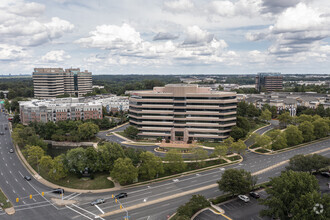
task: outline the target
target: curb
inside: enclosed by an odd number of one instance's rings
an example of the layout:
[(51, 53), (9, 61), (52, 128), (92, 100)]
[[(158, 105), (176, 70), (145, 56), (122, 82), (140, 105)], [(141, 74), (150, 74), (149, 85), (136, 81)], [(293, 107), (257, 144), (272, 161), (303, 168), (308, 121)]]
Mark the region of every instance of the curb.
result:
[(99, 131), (102, 132), (110, 132), (119, 128), (125, 125), (129, 124), (129, 122), (127, 122), (125, 123), (120, 125), (113, 128), (107, 129), (109, 130)]

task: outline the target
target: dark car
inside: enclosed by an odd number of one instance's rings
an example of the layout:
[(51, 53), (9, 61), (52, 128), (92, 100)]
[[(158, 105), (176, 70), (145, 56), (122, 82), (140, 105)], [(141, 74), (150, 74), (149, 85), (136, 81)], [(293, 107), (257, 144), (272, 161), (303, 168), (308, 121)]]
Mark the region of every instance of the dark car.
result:
[(254, 198), (256, 199), (260, 198), (260, 195), (256, 192), (250, 192), (249, 195)]
[(128, 196), (127, 193), (121, 193), (117, 195), (116, 194), (115, 199), (119, 199), (124, 198)]
[(11, 149), (10, 148), (9, 153), (14, 153), (14, 151), (15, 150)]
[(52, 193), (61, 194), (63, 193), (64, 195), (64, 189), (60, 188), (56, 188), (58, 189), (54, 189), (53, 188)]
[(328, 178), (330, 177), (330, 173), (328, 172), (321, 172), (321, 175), (325, 177), (329, 177)]
[(31, 179), (31, 177), (29, 176), (24, 176), (24, 179), (28, 181), (32, 180)]
[(103, 203), (105, 203), (105, 199), (97, 199), (91, 202), (91, 204), (92, 206), (97, 205)]

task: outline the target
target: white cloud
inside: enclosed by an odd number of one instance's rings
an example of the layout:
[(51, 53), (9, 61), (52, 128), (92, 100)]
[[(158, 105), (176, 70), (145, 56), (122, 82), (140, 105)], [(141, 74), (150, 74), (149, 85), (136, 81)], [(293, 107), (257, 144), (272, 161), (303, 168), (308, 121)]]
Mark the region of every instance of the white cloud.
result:
[(54, 51), (50, 51), (44, 55), (41, 59), (43, 60), (41, 61), (52, 62), (61, 62), (67, 59), (71, 58), (71, 56), (70, 55), (66, 55), (65, 51), (63, 50), (52, 50)]
[(211, 42), (214, 37), (214, 35), (209, 33), (208, 32), (201, 29), (197, 26), (195, 25), (187, 28), (186, 35), (186, 37), (183, 44), (202, 44)]
[(223, 17), (245, 16), (255, 17), (259, 16), (259, 13), (261, 9), (261, 0), (240, 0), (235, 2), (227, 0), (223, 0), (225, 1), (213, 1), (209, 3), (207, 7), (207, 11), (211, 16), (213, 15)]
[(56, 17), (51, 18), (51, 21), (47, 23), (38, 18), (44, 13), (45, 6), (37, 3), (31, 2), (31, 3), (23, 1), (3, 1), (0, 6), (0, 31), (1, 37), (0, 41), (7, 43), (14, 44), (22, 46), (35, 46), (43, 44), (50, 41), (62, 37), (66, 33), (72, 31), (75, 26), (69, 22)]
[(10, 45), (4, 44), (0, 44), (0, 61), (5, 61), (16, 60), (28, 57), (29, 56), (27, 52), (21, 47)]
[(173, 12), (184, 12), (189, 11), (194, 8), (194, 4), (189, 0), (176, 0), (172, 1), (165, 1), (164, 4), (164, 9)]
[(80, 44), (86, 47), (91, 47), (105, 49), (131, 48), (132, 49), (142, 42), (142, 40), (139, 33), (133, 28), (125, 22), (122, 26), (110, 25), (105, 25), (97, 26), (95, 31), (91, 31), (89, 34), (90, 36), (85, 38), (81, 38), (76, 41), (76, 43)]

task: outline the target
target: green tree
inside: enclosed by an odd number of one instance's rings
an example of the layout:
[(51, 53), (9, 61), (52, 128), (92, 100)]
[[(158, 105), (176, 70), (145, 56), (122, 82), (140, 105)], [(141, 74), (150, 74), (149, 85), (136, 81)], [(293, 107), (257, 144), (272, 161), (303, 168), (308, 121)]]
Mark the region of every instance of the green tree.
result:
[(34, 166), (39, 165), (41, 158), (44, 156), (45, 152), (42, 148), (38, 146), (34, 146), (26, 145), (24, 151), (23, 149), (23, 153), (26, 157), (28, 162), (31, 166)]
[(42, 156), (40, 160), (40, 167), (44, 172), (48, 173), (53, 166), (54, 166), (54, 162), (51, 156), (47, 155), (46, 156)]
[(329, 125), (325, 119), (323, 119), (321, 118), (316, 120), (312, 123), (314, 127), (314, 136), (317, 138), (322, 138), (328, 136), (329, 130)]
[(254, 106), (255, 105), (251, 103), (248, 105), (247, 112), (247, 116), (251, 118), (258, 117), (259, 115), (259, 110)]
[(248, 192), (252, 189), (253, 183), (253, 179), (251, 173), (242, 169), (239, 170), (235, 169), (227, 169), (223, 174), (220, 180), (218, 181), (217, 182), (220, 190), (226, 192), (233, 194), (231, 195), (240, 194), (244, 194)]
[(247, 118), (239, 116), (237, 116), (236, 125), (237, 127), (241, 128), (246, 131), (246, 134), (250, 129), (250, 124)]
[(205, 166), (205, 162), (204, 160), (208, 158), (208, 152), (205, 150), (201, 148), (198, 148), (194, 149), (193, 153), (193, 157), (196, 161), (196, 163), (195, 163), (198, 167), (202, 167)]
[(277, 136), (278, 136), (282, 133), (281, 130), (277, 129), (273, 129), (275, 130), (272, 130), (267, 134), (271, 139), (273, 142), (275, 140)]
[[(265, 205), (267, 208), (261, 211), (261, 216), (273, 216), (277, 217), (281, 219), (290, 219), (294, 211), (297, 204), (306, 194), (312, 193), (319, 190), (318, 180), (313, 176), (307, 173), (301, 172), (287, 171), (282, 173), (279, 177), (271, 178), (270, 184), (273, 187), (265, 189), (269, 196), (265, 199), (261, 200), (261, 204)], [(301, 219), (307, 219), (306, 217)]]
[(62, 154), (54, 158), (53, 162), (53, 166), (51, 170), (48, 172), (48, 176), (52, 179), (56, 181), (66, 177), (67, 175), (67, 170), (65, 166), (65, 155)]
[(247, 109), (249, 105), (246, 102), (242, 101), (243, 102), (239, 102), (237, 106), (237, 115), (240, 116), (244, 117), (247, 116)]
[(164, 160), (168, 162), (168, 163), (165, 164), (165, 168), (171, 173), (178, 173), (183, 172), (186, 168), (186, 163), (184, 163), (184, 161), (181, 155), (175, 150), (171, 150), (166, 153)]
[(308, 142), (313, 140), (315, 139), (314, 132), (314, 125), (309, 121), (305, 121), (301, 123), (300, 123), (298, 127), (298, 128), (302, 133), (302, 137), (303, 135), (304, 142)]
[(287, 147), (287, 140), (284, 132), (281, 133), (277, 136), (276, 137), (273, 141), (272, 144), (272, 149), (275, 150), (279, 150)]
[(87, 147), (89, 148), (85, 149), (85, 154), (86, 162), (86, 166), (90, 171), (95, 172), (96, 172), (98, 168), (97, 164), (98, 156), (97, 152), (94, 147)]
[(315, 108), (315, 113), (320, 116), (323, 117), (327, 116), (326, 115), (326, 112), (323, 105), (321, 104), (320, 103), (316, 109)]
[(312, 171), (316, 170), (317, 171), (328, 166), (330, 166), (330, 158), (321, 155), (315, 154), (311, 154), (313, 155), (296, 155), (291, 158), (290, 157), (289, 166), (286, 167), (287, 170), (300, 171), (312, 173)]
[(4, 102), (4, 108), (9, 112), (11, 108), (11, 107), (10, 103), (8, 99), (5, 99)]
[(233, 139), (237, 141), (238, 140), (245, 137), (247, 133), (246, 132), (246, 131), (241, 128), (237, 127), (238, 126), (233, 126), (231, 129), (230, 135)]
[(87, 166), (87, 160), (85, 152), (85, 149), (81, 147), (77, 147), (79, 148), (75, 148), (68, 151), (66, 155), (67, 166), (68, 170), (74, 172), (78, 173), (84, 171)]
[(270, 148), (270, 144), (272, 140), (271, 139), (269, 136), (265, 135), (260, 135), (256, 137), (255, 142), (257, 145), (263, 148), (268, 149)]
[(99, 127), (97, 125), (90, 122), (88, 122), (78, 126), (78, 134), (81, 140), (89, 140), (95, 136), (95, 134), (99, 132)]
[(303, 138), (302, 133), (298, 128), (297, 126), (291, 125), (287, 127), (287, 128), (284, 132), (286, 137), (288, 146), (294, 146), (302, 143), (303, 142)]
[[(204, 196), (200, 195), (193, 195), (189, 202), (179, 207), (176, 215), (181, 216), (187, 216), (189, 220), (196, 212), (197, 212), (202, 209), (206, 208), (206, 207), (210, 206), (210, 203)], [(175, 219), (177, 219), (176, 217)]]
[(307, 122), (305, 121), (312, 122), (313, 121), (313, 117), (310, 115), (302, 114), (298, 117), (297, 121), (298, 123)]
[(292, 117), (291, 117), (289, 112), (286, 112), (282, 113), (279, 117), (278, 115), (278, 119), (282, 128), (283, 126), (284, 128), (288, 126), (287, 125), (291, 123), (292, 119)]
[(113, 179), (121, 184), (121, 185), (133, 183), (133, 181), (137, 179), (138, 175), (138, 170), (137, 168), (133, 166), (131, 159), (127, 158), (120, 158), (115, 161), (114, 166), (110, 173), (110, 175)]
[(277, 116), (277, 110), (276, 106), (271, 106), (270, 109), (269, 109), (272, 115), (271, 117), (274, 118), (278, 117)]
[(138, 130), (135, 126), (131, 126), (127, 127), (124, 131), (125, 135), (129, 138), (132, 139), (136, 139), (139, 131)]
[(217, 156), (222, 156), (222, 157), (226, 156), (226, 155), (228, 151), (228, 147), (224, 144), (220, 144), (220, 145), (215, 146), (214, 150), (214, 154)]
[(259, 119), (264, 121), (268, 121), (272, 119), (272, 114), (268, 109), (264, 109), (266, 110), (263, 110), (259, 118)]
[(141, 163), (139, 167), (139, 174), (142, 179), (153, 179), (159, 174), (163, 174), (164, 172), (163, 164), (161, 159), (153, 154), (153, 153), (147, 151), (140, 154), (140, 157)]
[(241, 140), (237, 140), (239, 141), (233, 143), (231, 147), (231, 149), (232, 151), (237, 153), (240, 154), (244, 154), (245, 152), (246, 147), (245, 143)]

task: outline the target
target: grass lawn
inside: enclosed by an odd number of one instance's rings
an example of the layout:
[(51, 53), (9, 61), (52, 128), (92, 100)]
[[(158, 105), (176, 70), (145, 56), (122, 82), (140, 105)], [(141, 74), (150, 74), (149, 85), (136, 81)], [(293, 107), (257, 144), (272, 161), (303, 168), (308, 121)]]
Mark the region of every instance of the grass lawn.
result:
[(4, 209), (12, 207), (12, 204), (9, 202), (7, 202), (8, 199), (7, 198), (2, 191), (1, 189), (0, 191), (0, 203), (1, 203), (5, 204), (1, 207)]
[(76, 175), (70, 174), (65, 178), (57, 181), (52, 181), (52, 182), (61, 186), (77, 189), (93, 190), (100, 189), (112, 188), (114, 187), (114, 183), (113, 182), (108, 180), (107, 177), (109, 177), (109, 174), (105, 173), (99, 173), (94, 175), (94, 179), (84, 177), (79, 179)]
[(228, 159), (232, 161), (238, 160), (242, 158), (241, 157), (237, 155), (230, 157), (225, 157)]
[(114, 132), (122, 136), (127, 138), (129, 137), (126, 137), (126, 136), (124, 131), (116, 131), (118, 132)]
[(210, 147), (215, 147), (221, 144), (220, 142), (199, 142), (196, 144), (205, 146)]
[(267, 153), (270, 151), (262, 148), (259, 149), (255, 150), (256, 152), (263, 153)]

